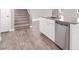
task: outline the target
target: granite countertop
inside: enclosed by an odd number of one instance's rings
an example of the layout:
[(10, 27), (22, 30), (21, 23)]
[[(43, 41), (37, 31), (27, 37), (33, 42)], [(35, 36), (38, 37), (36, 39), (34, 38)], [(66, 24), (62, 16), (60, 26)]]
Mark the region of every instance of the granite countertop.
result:
[[(70, 20), (61, 20), (61, 18), (53, 17), (42, 17), (44, 18), (57, 21), (58, 22), (62, 22), (68, 24), (79, 24), (79, 22), (75, 21), (77, 18), (73, 18)], [(74, 19), (73, 21), (71, 20)]]

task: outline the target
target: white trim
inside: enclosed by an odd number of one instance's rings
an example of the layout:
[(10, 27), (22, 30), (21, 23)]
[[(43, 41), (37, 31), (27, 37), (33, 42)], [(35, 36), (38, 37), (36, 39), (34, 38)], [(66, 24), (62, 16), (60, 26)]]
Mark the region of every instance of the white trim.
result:
[(32, 21), (39, 21), (39, 18), (35, 19), (32, 19)]
[(60, 20), (59, 18), (60, 21), (64, 21), (64, 17), (62, 15)]
[(78, 9), (77, 8), (77, 13), (79, 13)]
[(15, 30), (16, 29), (12, 29), (8, 31), (10, 31), (10, 32)]
[(2, 40), (1, 36), (1, 32), (0, 35), (0, 42)]
[(77, 18), (77, 22), (79, 22), (79, 18)]
[(32, 28), (32, 26), (29, 27)]
[(11, 11), (11, 31), (14, 31), (14, 18), (15, 20), (14, 16), (15, 18), (15, 13), (14, 15), (15, 12), (13, 8)]

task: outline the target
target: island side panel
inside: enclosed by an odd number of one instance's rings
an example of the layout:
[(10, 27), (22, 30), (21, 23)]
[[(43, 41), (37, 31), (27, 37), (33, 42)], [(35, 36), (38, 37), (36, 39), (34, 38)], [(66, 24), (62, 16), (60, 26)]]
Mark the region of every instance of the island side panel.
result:
[(79, 50), (79, 24), (70, 24), (70, 49), (73, 50)]

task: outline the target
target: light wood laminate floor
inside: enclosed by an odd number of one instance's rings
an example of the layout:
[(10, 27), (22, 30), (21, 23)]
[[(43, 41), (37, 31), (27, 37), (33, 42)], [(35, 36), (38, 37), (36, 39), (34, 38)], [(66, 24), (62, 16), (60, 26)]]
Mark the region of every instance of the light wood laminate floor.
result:
[(17, 30), (10, 32), (3, 33), (1, 34), (2, 38), (2, 41), (0, 41), (0, 50), (60, 50), (52, 41), (45, 36), (39, 32), (39, 24), (38, 26), (39, 22), (33, 22), (32, 26), (34, 27), (30, 28)]

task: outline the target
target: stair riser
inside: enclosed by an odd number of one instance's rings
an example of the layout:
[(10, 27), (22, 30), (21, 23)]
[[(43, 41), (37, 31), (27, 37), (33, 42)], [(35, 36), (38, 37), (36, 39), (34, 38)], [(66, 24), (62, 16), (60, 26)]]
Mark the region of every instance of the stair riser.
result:
[(29, 15), (25, 13), (20, 13), (18, 14), (19, 13), (15, 14), (16, 16), (21, 15)]
[(15, 21), (29, 21), (31, 19), (25, 18), (15, 18)]
[(31, 25), (28, 24), (21, 24), (23, 25), (19, 24), (21, 25), (16, 25), (15, 28), (20, 27), (26, 27)]
[(29, 15), (15, 15), (15, 17), (29, 17)]
[(17, 23), (15, 23), (15, 25), (24, 24), (29, 24), (31, 22), (22, 22), (24, 23), (19, 22)]
[(15, 12), (27, 12), (27, 10), (17, 10), (19, 11), (16, 10)]
[(19, 14), (23, 14), (30, 15), (26, 12), (16, 12), (15, 16), (16, 15)]
[(22, 16), (26, 16), (26, 17), (30, 15), (24, 14), (16, 14), (15, 16), (17, 17)]
[(17, 29), (15, 30), (26, 29), (31, 28), (28, 26), (26, 27), (15, 28)]

